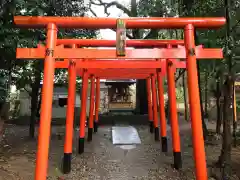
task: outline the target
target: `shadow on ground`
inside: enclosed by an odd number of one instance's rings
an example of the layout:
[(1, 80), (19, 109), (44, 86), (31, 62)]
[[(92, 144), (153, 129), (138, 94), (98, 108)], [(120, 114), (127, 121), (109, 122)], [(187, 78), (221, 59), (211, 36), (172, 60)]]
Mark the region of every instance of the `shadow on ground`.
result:
[[(111, 126), (107, 125), (100, 126), (98, 133), (93, 135), (93, 142), (86, 142), (85, 149), (85, 153), (81, 155), (77, 155), (77, 148), (78, 129), (75, 127), (75, 136), (73, 148), (72, 173), (65, 175), (61, 174), (61, 162), (63, 153), (64, 137), (64, 126), (54, 126), (52, 129), (50, 152), (49, 158), (48, 179), (53, 180), (58, 180), (60, 176), (65, 180), (113, 180), (171, 180), (190, 180), (194, 179), (194, 167), (192, 155), (191, 136), (190, 126), (186, 121), (179, 120), (182, 146), (183, 169), (179, 171), (172, 169), (171, 164), (173, 163), (171, 143), (171, 138), (168, 139), (169, 145), (169, 150), (167, 154), (161, 153), (160, 142), (155, 142), (153, 135), (149, 133), (148, 125), (135, 125), (141, 138), (142, 144), (138, 145), (134, 148), (129, 150), (123, 149), (118, 146), (114, 146), (111, 141)], [(37, 141), (28, 139), (28, 127), (24, 126), (7, 125), (5, 136), (0, 149), (0, 180), (29, 180), (34, 179), (35, 156)], [(212, 164), (217, 158), (220, 152), (220, 145), (210, 146), (209, 144), (206, 148), (208, 164)], [(125, 117), (112, 117), (117, 124), (121, 124), (120, 119)], [(170, 128), (168, 128), (168, 137), (171, 136)], [(129, 118), (138, 118), (129, 116)]]

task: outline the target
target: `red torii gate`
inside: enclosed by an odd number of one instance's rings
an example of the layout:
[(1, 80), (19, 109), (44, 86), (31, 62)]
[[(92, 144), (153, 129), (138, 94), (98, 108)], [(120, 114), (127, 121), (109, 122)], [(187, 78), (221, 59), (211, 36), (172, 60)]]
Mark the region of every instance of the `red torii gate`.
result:
[[(152, 61), (144, 60), (149, 62), (142, 61), (132, 60), (133, 63), (139, 64), (139, 66), (132, 67), (135, 64), (126, 64), (132, 61), (118, 60), (119, 63), (122, 69), (118, 69), (119, 67), (112, 66), (115, 64), (114, 60), (99, 60), (79, 61), (65, 60), (62, 62), (56, 62), (55, 68), (67, 68), (72, 64), (79, 68), (90, 68), (87, 70), (82, 69), (78, 70), (78, 74), (84, 78), (84, 73), (89, 74), (93, 79), (91, 79), (91, 95), (90, 112), (89, 119), (90, 123), (88, 131), (88, 141), (92, 141), (93, 120), (94, 94), (94, 77), (105, 79), (113, 78), (116, 79), (120, 78), (123, 79), (128, 79), (132, 78), (137, 79), (147, 79), (151, 83), (150, 81), (155, 82), (156, 80), (154, 74), (156, 74), (156, 65), (151, 67), (155, 69), (147, 69), (144, 64)], [(157, 71), (157, 77), (160, 83), (158, 83), (159, 87), (158, 89), (160, 94), (159, 98), (160, 106), (160, 115), (161, 117), (160, 122), (161, 126), (162, 147), (162, 151), (165, 152), (167, 151), (166, 124), (164, 108), (164, 103), (162, 83), (161, 76), (164, 76), (166, 73), (166, 69), (168, 70), (167, 77), (168, 77), (169, 95), (171, 114), (171, 125), (173, 145), (174, 161), (174, 167), (177, 169), (181, 168), (182, 164), (181, 155), (180, 140), (177, 114), (175, 89), (174, 74), (176, 68), (186, 68), (185, 61), (179, 61), (172, 59), (167, 61), (167, 65), (165, 60), (158, 61), (158, 66), (161, 72)], [(149, 115), (154, 117), (152, 122), (150, 125), (150, 130), (152, 133), (152, 129), (154, 123), (155, 136), (155, 140), (159, 142), (159, 134), (157, 112), (157, 99), (155, 83), (152, 83), (152, 89), (148, 84), (148, 92), (152, 90), (153, 115)], [(64, 160), (64, 172), (69, 172), (71, 168), (70, 166), (72, 158), (68, 157), (68, 153), (64, 153)], [(84, 133), (82, 133), (81, 141), (79, 141), (79, 153), (83, 153), (84, 149)], [(86, 104), (84, 99), (82, 106), (83, 111), (85, 114), (85, 108)], [(216, 58), (220, 58), (223, 56), (217, 56), (220, 54), (211, 54)], [(84, 128), (83, 123), (80, 128), (80, 132), (84, 132)], [(115, 71), (116, 67), (117, 68), (119, 76), (112, 76), (116, 73)], [(152, 106), (150, 103), (149, 109), (149, 113), (152, 114)], [(125, 68), (131, 68), (131, 73), (129, 75), (129, 70)], [(82, 119), (86, 117), (86, 115), (81, 115)], [(197, 48), (201, 49), (203, 46), (198, 46)], [(86, 96), (83, 92), (82, 97)], [(78, 40), (73, 40), (72, 42), (76, 42)], [(172, 48), (170, 46), (168, 43), (168, 48)], [(87, 42), (87, 40), (83, 40), (83, 42)], [(89, 40), (92, 41), (94, 45), (94, 40)], [(132, 68), (139, 68), (137, 70)], [(59, 43), (62, 40), (58, 40)], [(82, 42), (79, 39), (78, 42)], [(201, 52), (199, 56), (201, 58)], [(96, 69), (99, 68), (104, 68), (102, 69)], [(69, 39), (68, 42), (71, 42)], [(176, 65), (172, 67), (172, 65)], [(153, 118), (149, 118), (150, 120)]]
[[(118, 67), (113, 65), (117, 63), (113, 59), (109, 60), (90, 60), (78, 61), (65, 59), (64, 61), (55, 61), (55, 68), (69, 68), (73, 65), (77, 68), (88, 68), (87, 73), (97, 77), (106, 79), (111, 78), (120, 79), (128, 79), (132, 78), (137, 79), (148, 79), (154, 82), (157, 81), (153, 74), (156, 74), (156, 68), (161, 68), (161, 73), (158, 71), (158, 79), (160, 79), (162, 75), (166, 75), (166, 60), (157, 60), (153, 59), (145, 60), (138, 60), (132, 59), (126, 60), (117, 60)], [(66, 173), (70, 172), (71, 167), (72, 137), (72, 123), (73, 111), (68, 109), (67, 111), (66, 136), (64, 151), (63, 168), (63, 172)], [(159, 133), (157, 111), (156, 90), (155, 83), (152, 83), (152, 88), (147, 89), (149, 93), (152, 89), (152, 95), (153, 109), (150, 101), (149, 115), (150, 125), (150, 132), (153, 132), (153, 126), (154, 124), (155, 136), (155, 140), (159, 142)], [(173, 146), (174, 158), (174, 166), (177, 170), (182, 166), (180, 146), (180, 140), (178, 129), (177, 116), (174, 117), (172, 129), (173, 135), (178, 134), (173, 137)], [(156, 46), (164, 47), (180, 44), (180, 45), (184, 42), (181, 40), (133, 40), (133, 43), (130, 39), (127, 44), (132, 46), (146, 43), (145, 47), (150, 46), (149, 42)], [(160, 90), (160, 86), (158, 95), (162, 93), (162, 97), (159, 96), (159, 103), (162, 99), (162, 102), (159, 107), (161, 111), (160, 114), (162, 118), (160, 119), (161, 129), (162, 151), (167, 152), (166, 122), (165, 117), (163, 91)], [(104, 45), (109, 46), (116, 44), (115, 41), (103, 40), (89, 40), (90, 44), (87, 40), (77, 39), (58, 39), (57, 42), (73, 43), (73, 42), (78, 43), (78, 46), (89, 45), (93, 44), (95, 46), (97, 41), (99, 47)], [(94, 107), (92, 95), (91, 96), (90, 112), (89, 121), (90, 121), (88, 133), (88, 141), (92, 141), (93, 122), (93, 107)], [(171, 62), (176, 66), (173, 68), (186, 68), (185, 61), (178, 61), (172, 58)], [(79, 147), (79, 153), (83, 153), (84, 149), (84, 133), (80, 134)], [(73, 84), (71, 79), (69, 87), (69, 96), (71, 100), (68, 103), (70, 108), (72, 108), (74, 102), (71, 93), (71, 89), (75, 89), (75, 82), (74, 84), (74, 88), (70, 88)], [(86, 104), (84, 99), (82, 102), (81, 122), (85, 122), (86, 112), (84, 111)], [(176, 109), (176, 96), (173, 90), (173, 94), (169, 94), (174, 101), (171, 105), (172, 109)], [(116, 67), (121, 76), (113, 77)], [(97, 123), (98, 117), (97, 115), (94, 123), (95, 131), (97, 128)], [(84, 132), (84, 123), (81, 123), (80, 132)], [(84, 76), (84, 70), (82, 69), (78, 72), (80, 76)], [(174, 76), (170, 76), (173, 78), (167, 82), (174, 84)], [(92, 80), (91, 87), (91, 92), (94, 92), (93, 87), (94, 84)], [(19, 53), (23, 49), (19, 49), (16, 56), (19, 57)], [(77, 44), (72, 44), (73, 48), (77, 48)], [(45, 47), (38, 44), (38, 49)], [(85, 100), (85, 95), (83, 92), (82, 96)], [(155, 116), (151, 115), (153, 110)], [(201, 49), (201, 45), (196, 48)], [(68, 72), (70, 75), (75, 73)], [(63, 45), (58, 47), (63, 48)], [(98, 69), (96, 68), (105, 68), (103, 69)], [(129, 67), (131, 71), (129, 74)], [(96, 107), (96, 114), (98, 114)], [(201, 56), (201, 50), (200, 52), (200, 58)], [(33, 57), (33, 54), (29, 55)], [(98, 104), (94, 105), (98, 107)], [(36, 54), (39, 55), (38, 51)]]
[[(155, 59), (143, 60), (137, 60), (133, 59), (125, 60), (118, 60), (116, 65), (113, 59), (109, 60), (99, 60), (80, 60), (75, 63), (76, 67), (81, 68), (89, 68), (88, 73), (105, 79), (112, 78), (118, 79), (120, 76), (122, 80), (123, 79), (128, 79), (132, 78), (139, 79), (143, 79), (148, 78), (150, 74), (154, 74), (156, 73), (155, 69), (162, 67), (161, 69), (162, 74), (165, 74), (166, 68), (166, 61), (156, 61)], [(171, 70), (171, 73), (168, 73), (171, 78), (168, 79), (169, 85), (169, 91), (170, 107), (172, 111), (171, 115), (173, 141), (174, 163), (174, 168), (179, 169), (182, 163), (181, 158), (180, 141), (177, 116), (175, 88), (174, 81), (174, 74), (175, 70)], [(153, 119), (153, 120), (150, 124), (151, 133), (154, 124), (155, 140), (159, 142), (159, 131), (157, 119), (157, 109), (156, 100), (155, 90), (156, 88), (154, 83), (152, 83), (153, 94), (152, 101), (154, 105), (153, 108), (153, 118), (151, 114), (151, 108), (149, 112), (150, 120)], [(164, 124), (165, 120), (165, 114), (163, 117), (164, 111), (164, 107), (159, 106), (161, 110), (160, 114), (162, 118), (163, 120), (160, 121), (161, 124), (162, 145), (162, 150), (163, 152), (167, 151), (166, 129)], [(203, 49), (202, 46), (198, 46), (197, 49), (200, 50), (197, 57), (202, 58), (205, 56), (208, 57), (211, 55), (206, 55), (206, 52), (211, 54), (212, 58), (218, 57), (222, 57), (220, 49)], [(179, 40), (167, 40), (163, 41), (155, 40), (155, 44), (163, 46), (165, 42), (170, 44), (167, 45), (171, 46), (171, 44), (176, 45), (177, 43), (182, 44), (183, 41)], [(56, 61), (55, 68), (67, 68), (69, 64), (73, 63), (73, 60), (67, 60), (61, 61)], [(84, 134), (81, 133), (79, 143), (79, 153), (83, 153), (84, 149)], [(172, 63), (176, 64), (176, 68), (186, 68), (185, 62), (173, 60), (168, 60)], [(81, 43), (81, 40), (66, 40), (58, 40), (58, 42), (64, 41), (68, 43), (77, 42), (82, 45), (89, 45), (86, 39), (82, 41), (85, 43)], [(31, 49), (29, 59), (32, 56), (39, 58), (42, 51), (38, 51), (32, 55), (35, 49)], [(64, 162), (67, 161), (71, 161), (71, 159), (68, 152), (63, 155), (70, 158), (64, 158)], [(117, 68), (119, 73), (124, 75), (114, 77), (115, 71), (113, 71)], [(103, 45), (112, 45), (113, 41), (107, 42), (109, 41), (105, 40)], [(182, 48), (177, 54), (181, 54), (184, 49), (181, 45), (177, 47)], [(100, 40), (93, 41), (95, 40), (89, 40), (95, 45)], [(156, 79), (153, 75), (150, 79), (155, 83)], [(90, 133), (88, 137), (91, 137), (92, 128), (90, 128), (88, 132)], [(138, 40), (134, 42), (142, 43), (146, 40)], [(44, 48), (43, 46), (39, 45), (37, 50)], [(104, 72), (100, 72), (103, 71), (95, 68), (104, 68)], [(19, 49), (17, 54), (19, 58), (19, 53), (23, 50)], [(130, 74), (126, 68), (132, 69)], [(85, 115), (81, 115), (81, 119), (85, 118)], [(119, 68), (124, 68), (122, 73)], [(70, 169), (69, 166), (66, 166), (66, 169)], [(63, 49), (63, 46), (59, 46), (59, 48)], [(162, 76), (159, 74), (158, 79)], [(153, 39), (150, 43), (154, 43)], [(145, 73), (142, 71), (144, 67)], [(63, 163), (68, 165), (71, 163)], [(146, 67), (151, 68), (146, 70)], [(96, 129), (98, 124), (95, 124)], [(145, 46), (147, 46), (148, 40)], [(140, 68), (137, 70), (134, 68)], [(81, 106), (85, 106), (85, 103)], [(81, 128), (84, 128), (83, 124)], [(82, 129), (81, 132), (85, 132)], [(64, 171), (68, 173), (68, 170)], [(164, 106), (164, 101), (162, 103)], [(172, 114), (176, 114), (173, 116)], [(100, 46), (102, 45), (98, 44)], [(74, 45), (76, 47), (78, 46)]]
[[(216, 28), (225, 25), (225, 18), (129, 18), (123, 19), (127, 28), (184, 28), (185, 39), (185, 46), (183, 54), (179, 54), (179, 50), (176, 51), (172, 49), (163, 49), (141, 50), (137, 49), (133, 50), (127, 50), (125, 55), (122, 57), (117, 56), (115, 50), (101, 49), (61, 49), (56, 47), (57, 35), (57, 27), (72, 28), (116, 28), (117, 23), (117, 19), (113, 18), (101, 18), (57, 17), (24, 17), (18, 16), (13, 19), (17, 25), (34, 28), (47, 27), (47, 41), (46, 48), (40, 56), (33, 50), (24, 50), (17, 52), (22, 55), (19, 58), (29, 57), (34, 58), (45, 58), (44, 71), (43, 99), (41, 106), (41, 114), (39, 134), (39, 142), (37, 156), (36, 171), (35, 180), (41, 180), (46, 179), (50, 130), (51, 110), (51, 104), (53, 88), (54, 70), (55, 58), (70, 59), (108, 59), (112, 58), (123, 59), (129, 58), (146, 59), (182, 59), (186, 58), (187, 67), (190, 106), (193, 140), (195, 165), (196, 167), (196, 176), (197, 180), (207, 180), (207, 174), (205, 156), (204, 145), (202, 131), (198, 85), (196, 61), (196, 57), (201, 53), (195, 48), (194, 33), (194, 27), (201, 28)], [(203, 57), (208, 58), (206, 51)], [(219, 56), (222, 56), (221, 52), (219, 49)], [(34, 56), (30, 56), (32, 51)], [(26, 53), (26, 57), (25, 55), (20, 53)]]
[[(55, 68), (67, 68), (73, 65), (76, 67), (81, 68), (89, 68), (86, 72), (82, 69), (78, 71), (79, 76), (84, 76), (84, 72), (90, 75), (94, 75), (99, 78), (106, 78), (104, 79), (112, 78), (116, 68), (120, 68), (113, 66), (114, 60), (93, 60), (85, 61), (65, 60), (63, 61), (55, 61)], [(121, 63), (126, 63), (122, 65), (124, 69), (117, 69), (119, 74), (126, 74), (124, 75), (120, 75), (121, 79), (128, 78), (143, 79), (147, 78), (155, 82), (155, 77), (153, 76), (156, 72), (156, 67), (161, 68), (161, 76), (159, 73), (158, 78), (165, 74), (166, 60), (158, 61), (158, 64), (154, 64), (146, 69), (147, 63), (151, 62), (151, 59), (147, 60), (143, 60), (139, 61), (135, 60), (132, 60), (133, 64), (128, 64), (129, 60), (117, 60)], [(175, 123), (172, 123), (173, 142), (174, 162), (174, 167), (178, 169), (180, 168), (182, 164), (181, 161), (180, 140), (177, 120), (177, 116), (175, 116), (170, 120)], [(66, 173), (70, 171), (71, 167), (71, 156), (69, 156), (72, 151), (66, 150), (72, 148), (72, 144), (69, 137), (69, 134), (72, 134), (68, 127), (71, 127), (68, 119), (73, 116), (73, 112), (70, 114), (68, 113), (66, 138), (64, 152), (63, 167), (63, 171)], [(174, 69), (172, 72), (171, 67), (171, 72), (172, 73), (168, 72), (171, 78), (168, 78), (169, 86), (170, 106), (172, 110), (172, 114), (177, 114), (176, 105), (176, 98), (175, 91), (170, 91), (171, 89), (175, 90), (174, 79)], [(161, 127), (162, 143), (162, 148), (163, 152), (167, 151), (166, 127), (164, 111), (164, 101), (163, 101), (160, 115), (162, 114), (164, 118), (160, 120)], [(91, 87), (91, 100), (90, 109), (88, 137), (88, 141), (92, 141), (93, 119), (93, 109), (94, 105), (93, 102), (94, 82), (92, 78)], [(157, 119), (157, 108), (155, 91), (155, 84), (156, 83), (152, 83), (153, 95), (152, 99), (153, 103), (154, 114), (155, 136), (155, 140), (159, 140), (159, 133)], [(178, 61), (172, 58), (171, 63), (175, 64), (175, 68), (185, 68), (186, 66), (184, 61)], [(84, 99), (83, 101), (82, 108), (85, 115), (81, 115), (81, 120), (86, 118), (85, 106), (86, 104)], [(79, 151), (81, 154), (84, 150), (83, 141), (80, 141), (81, 147), (79, 144)], [(93, 65), (99, 62), (101, 66), (97, 66), (100, 68), (109, 68), (107, 69), (98, 69)], [(80, 129), (80, 132), (84, 132), (84, 126), (82, 125)], [(131, 74), (129, 74), (129, 70), (125, 68), (131, 68)], [(135, 61), (138, 66), (133, 67)], [(85, 100), (85, 95), (84, 92), (82, 96)], [(67, 104), (74, 103), (72, 100)], [(117, 79), (120, 77), (119, 76), (114, 77)], [(151, 78), (147, 77), (152, 74)], [(132, 69), (136, 67), (140, 69)], [(69, 80), (71, 87), (71, 82), (74, 82)], [(202, 46), (197, 47), (202, 49)], [(70, 98), (72, 93), (69, 93)], [(69, 72), (70, 75), (74, 73)], [(151, 107), (149, 113), (152, 111)], [(85, 120), (81, 121), (85, 123)], [(95, 41), (89, 40), (93, 42)], [(163, 98), (163, 92), (162, 95)]]
[[(150, 95), (148, 100), (149, 104), (149, 109), (150, 132), (153, 133), (153, 125), (155, 132), (155, 140), (159, 142), (159, 125), (157, 113), (157, 97), (155, 83), (157, 74), (158, 84), (158, 95), (159, 102), (161, 131), (162, 147), (162, 152), (167, 152), (166, 122), (165, 118), (164, 105), (164, 95), (162, 82), (162, 78), (166, 73), (166, 68), (168, 71), (168, 79), (169, 89), (173, 88), (173, 91), (169, 90), (170, 102), (170, 106), (172, 110), (172, 114), (177, 114), (176, 103), (175, 86), (175, 82), (174, 73), (176, 68), (186, 68), (185, 62), (172, 59), (173, 60), (160, 60), (161, 66), (158, 65), (158, 67), (161, 71), (156, 71), (156, 67), (149, 69), (131, 69), (131, 74), (128, 69), (117, 69), (118, 75), (113, 76), (116, 72), (116, 68), (111, 69), (108, 67), (110, 69), (98, 69), (94, 68), (84, 69), (77, 70), (78, 64), (82, 62), (74, 60), (65, 60), (65, 63), (60, 62), (56, 62), (56, 68), (70, 68), (74, 65), (78, 73), (83, 79), (83, 87), (82, 96), (83, 98), (81, 108), (81, 122), (85, 122), (86, 112), (85, 110), (86, 106), (86, 101), (85, 103), (86, 95), (87, 79), (84, 79), (90, 76), (91, 78), (90, 113), (89, 118), (88, 141), (92, 141), (92, 135), (94, 123), (93, 122), (94, 96), (94, 77), (105, 79), (113, 78), (116, 79), (128, 79), (132, 78), (137, 79), (147, 79), (152, 84), (149, 86), (147, 86), (148, 90), (148, 94)], [(171, 116), (171, 128), (173, 135), (173, 143), (174, 163), (174, 167), (177, 169), (181, 168), (182, 164), (181, 156), (180, 143), (180, 139), (178, 127), (178, 123), (177, 116)], [(64, 151), (63, 171), (66, 173), (70, 172), (71, 166), (71, 156), (69, 156), (70, 151)], [(81, 123), (80, 130), (79, 151), (80, 155), (84, 150), (84, 136), (85, 138), (84, 129), (84, 123)], [(66, 138), (65, 145), (66, 146), (72, 146), (72, 144), (66, 142), (73, 138)], [(72, 134), (71, 126), (66, 134)], [(72, 80), (69, 79), (69, 86), (71, 86), (71, 82), (76, 78), (72, 78)], [(95, 108), (95, 114), (97, 117), (98, 113)], [(166, 67), (167, 62), (172, 64)], [(73, 114), (69, 114), (67, 115), (73, 117)], [(97, 124), (95, 124), (95, 129), (97, 128)], [(152, 106), (151, 100), (153, 103), (153, 109)], [(74, 73), (69, 72), (70, 75)], [(100, 98), (96, 96), (96, 99)], [(89, 61), (91, 62), (95, 60)]]
[[(161, 74), (164, 75), (166, 70), (166, 60), (159, 61), (148, 59), (150, 60), (131, 60), (133, 61), (127, 60), (118, 60), (117, 62), (118, 67), (113, 65), (117, 63), (113, 60), (99, 60), (79, 61), (75, 62), (75, 66), (79, 68), (88, 68), (88, 74), (92, 74), (99, 78), (105, 79), (112, 78), (117, 79), (121, 76), (121, 79), (128, 79), (132, 78), (137, 79), (146, 79), (152, 74), (156, 74), (156, 67), (161, 68)], [(159, 132), (157, 119), (157, 105), (155, 105), (157, 102), (155, 97), (153, 95), (153, 100), (154, 118), (150, 118), (151, 122), (154, 120), (155, 140), (159, 142)], [(161, 126), (162, 142), (162, 149), (165, 153), (167, 148), (166, 129), (164, 125)], [(178, 44), (176, 43), (182, 44), (183, 40), (152, 40), (151, 43), (159, 44), (163, 46), (165, 42), (166, 43), (173, 44)], [(55, 68), (68, 68), (73, 61), (71, 60), (66, 60), (62, 61), (56, 61)], [(171, 60), (176, 66), (175, 68), (186, 68), (185, 62), (181, 61)], [(174, 164), (177, 169), (181, 166), (181, 155), (179, 158), (175, 158)], [(64, 158), (64, 164), (71, 164), (66, 162), (70, 160), (69, 153), (65, 153), (64, 155), (69, 157), (69, 158)], [(79, 145), (79, 153), (83, 153), (83, 140), (79, 141), (82, 145)], [(178, 131), (177, 126), (173, 126), (172, 130), (175, 135)], [(175, 141), (174, 139), (175, 144), (179, 144), (180, 139), (178, 135)], [(114, 78), (115, 68), (117, 68), (119, 75)], [(103, 45), (113, 44), (111, 40), (109, 44), (109, 41), (105, 40)], [(164, 114), (164, 101), (162, 102), (163, 107), (160, 114)], [(174, 156), (176, 156), (175, 154), (180, 154), (180, 148), (176, 148), (179, 150), (176, 152), (174, 151)], [(165, 121), (165, 114), (162, 119), (160, 124), (166, 124), (162, 121)], [(80, 73), (80, 76), (83, 76), (83, 69), (77, 72)], [(143, 44), (144, 40), (139, 40), (135, 42)], [(155, 91), (155, 85), (153, 82), (153, 94), (154, 95)], [(72, 42), (76, 42), (78, 40), (68, 40), (68, 43)], [(91, 137), (92, 128), (90, 128), (88, 132), (90, 132), (89, 137)], [(171, 103), (171, 106), (175, 106), (177, 103)], [(153, 123), (150, 123), (150, 128), (153, 128)], [(94, 45), (95, 40), (90, 40)], [(110, 69), (96, 69), (97, 68), (108, 68)], [(155, 77), (150, 78), (155, 82)], [(152, 109), (151, 107), (148, 113), (151, 113)], [(131, 72), (129, 74), (129, 68), (131, 68)], [(170, 95), (174, 99), (175, 95)], [(57, 40), (61, 42), (65, 40)], [(78, 42), (82, 44), (80, 39)], [(87, 40), (83, 40), (83, 42), (87, 42)], [(69, 169), (67, 165), (65, 169)], [(16, 57), (19, 57), (18, 52)], [(159, 73), (158, 78), (161, 77)], [(138, 67), (140, 69), (134, 69)], [(82, 107), (86, 105), (84, 103)], [(90, 119), (92, 117), (90, 113)], [(81, 132), (85, 132), (82, 129)], [(64, 171), (68, 173), (68, 170)], [(95, 41), (99, 43), (98, 40)], [(67, 116), (72, 116), (71, 114)], [(82, 119), (86, 116), (84, 115)], [(102, 44), (98, 44), (99, 46)], [(123, 68), (125, 69), (118, 69)], [(173, 81), (174, 83), (174, 76)], [(198, 47), (201, 48), (201, 46)], [(80, 138), (83, 139), (83, 137)]]

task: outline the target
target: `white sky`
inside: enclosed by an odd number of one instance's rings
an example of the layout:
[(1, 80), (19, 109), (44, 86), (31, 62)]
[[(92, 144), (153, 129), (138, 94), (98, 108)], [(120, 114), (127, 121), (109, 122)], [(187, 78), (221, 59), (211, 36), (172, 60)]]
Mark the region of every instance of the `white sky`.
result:
[[(113, 31), (109, 29), (102, 29), (104, 30), (100, 30), (100, 33), (98, 38), (101, 39), (115, 40), (116, 38), (116, 33)], [(128, 17), (127, 15), (122, 12), (122, 11), (117, 8), (113, 6), (114, 7), (108, 8), (108, 12), (111, 14), (108, 17)], [(108, 16), (104, 13), (104, 7), (102, 6), (91, 5), (92, 9), (96, 14), (99, 17), (106, 17)], [(130, 7), (130, 0), (116, 0), (121, 4), (127, 6), (125, 7)], [(114, 0), (103, 0), (103, 2), (111, 2)], [(90, 14), (92, 14), (91, 12)]]

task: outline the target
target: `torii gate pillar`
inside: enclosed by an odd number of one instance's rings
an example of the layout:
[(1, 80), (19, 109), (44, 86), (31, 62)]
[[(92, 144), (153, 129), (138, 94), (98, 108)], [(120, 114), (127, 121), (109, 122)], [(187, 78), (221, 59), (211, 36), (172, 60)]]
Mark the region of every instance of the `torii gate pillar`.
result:
[(49, 148), (50, 134), (50, 130), (52, 114), (52, 110), (53, 88), (54, 76), (55, 66), (54, 49), (56, 45), (57, 35), (57, 28), (55, 24), (51, 23), (47, 25), (47, 34), (46, 51), (44, 65), (44, 72), (42, 94), (42, 99), (41, 108), (39, 132), (38, 139), (37, 159), (36, 161), (35, 180), (41, 180), (46, 179), (47, 175), (48, 157)]

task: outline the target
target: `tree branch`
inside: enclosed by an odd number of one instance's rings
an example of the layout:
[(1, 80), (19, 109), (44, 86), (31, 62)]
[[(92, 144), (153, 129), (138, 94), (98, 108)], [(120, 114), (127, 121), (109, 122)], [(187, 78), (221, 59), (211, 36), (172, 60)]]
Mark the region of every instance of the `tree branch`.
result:
[[(135, 38), (131, 35), (127, 33), (126, 34), (127, 38), (132, 39), (133, 39)], [(111, 29), (111, 30), (116, 32), (116, 29)]]
[[(97, 16), (97, 15), (90, 6), (90, 11), (96, 18)], [(127, 38), (132, 39), (133, 39), (135, 38), (131, 35), (127, 33), (126, 34)], [(111, 30), (116, 32), (116, 29), (111, 29)]]
[(126, 14), (129, 16), (131, 16), (131, 11), (123, 5), (117, 2), (118, 1), (113, 1), (109, 3), (103, 2), (102, 0), (98, 0), (98, 3), (92, 0), (90, 0), (90, 3), (96, 5), (100, 6), (104, 6), (104, 10), (105, 14), (107, 14), (109, 17), (110, 13), (108, 12), (108, 8), (113, 7), (111, 6), (116, 6), (117, 8), (121, 10)]
[(93, 8), (90, 8), (90, 12), (96, 17), (97, 17), (97, 14), (91, 9)]
[(179, 73), (175, 80), (176, 83), (184, 73), (185, 73), (186, 69), (182, 69)]
[(30, 97), (32, 93), (28, 90), (27, 91), (26, 87), (23, 87), (25, 91), (29, 94)]

